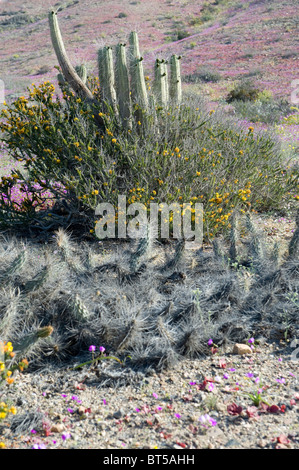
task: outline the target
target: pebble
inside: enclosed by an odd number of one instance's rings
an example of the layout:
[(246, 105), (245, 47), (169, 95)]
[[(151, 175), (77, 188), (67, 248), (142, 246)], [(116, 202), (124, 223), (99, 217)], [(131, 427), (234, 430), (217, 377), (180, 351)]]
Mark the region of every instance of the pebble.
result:
[(65, 430), (65, 426), (63, 424), (59, 423), (55, 424), (51, 427), (51, 432), (58, 433), (60, 433), (64, 431)]

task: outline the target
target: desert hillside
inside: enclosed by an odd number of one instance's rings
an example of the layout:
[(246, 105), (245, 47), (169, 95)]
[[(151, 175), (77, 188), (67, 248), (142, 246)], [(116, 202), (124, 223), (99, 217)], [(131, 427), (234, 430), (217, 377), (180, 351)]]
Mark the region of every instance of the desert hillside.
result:
[(182, 55), (182, 70), (185, 86), (199, 87), (195, 78), (208, 69), (213, 79), (200, 81), (201, 89), (217, 100), (231, 89), (233, 81), (245, 76), (253, 78), (262, 88), (271, 90), (274, 95), (290, 98), (292, 80), (297, 79), (298, 61), (298, 10), (295, 0), (260, 0), (216, 1), (188, 0), (114, 1), (74, 0), (54, 3), (50, 0), (38, 1), (16, 0), (9, 2), (4, 0), (0, 4), (0, 77), (5, 83), (6, 99), (20, 95), (33, 82), (37, 84), (45, 80), (55, 80), (57, 62), (51, 43), (47, 16), (50, 8), (60, 8), (59, 17), (62, 32), (68, 54), (74, 65), (85, 63), (90, 72), (96, 72), (96, 50), (102, 45), (111, 45), (126, 41), (131, 30), (138, 30), (146, 71), (150, 75), (155, 57), (168, 58), (173, 52)]

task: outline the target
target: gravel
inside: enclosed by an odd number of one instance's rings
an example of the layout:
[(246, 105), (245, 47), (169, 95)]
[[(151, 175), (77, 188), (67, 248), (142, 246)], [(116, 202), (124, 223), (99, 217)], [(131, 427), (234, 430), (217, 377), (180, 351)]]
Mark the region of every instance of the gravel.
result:
[[(0, 440), (7, 449), (28, 449), (32, 448), (63, 449), (214, 449), (237, 448), (247, 449), (270, 448), (299, 448), (299, 407), (298, 362), (290, 341), (278, 341), (256, 345), (251, 355), (237, 355), (232, 353), (233, 347), (218, 351), (210, 356), (193, 360), (184, 360), (172, 369), (158, 374), (154, 373), (127, 386), (103, 387), (99, 379), (102, 371), (99, 365), (98, 373), (86, 367), (76, 370), (55, 370), (37, 374), (29, 370), (16, 375), (14, 383), (1, 389), (0, 399), (17, 407), (17, 414), (8, 416), (0, 425)], [(254, 405), (248, 394), (257, 392), (261, 388), (261, 395), (267, 404)], [(233, 403), (238, 411), (233, 414)]]

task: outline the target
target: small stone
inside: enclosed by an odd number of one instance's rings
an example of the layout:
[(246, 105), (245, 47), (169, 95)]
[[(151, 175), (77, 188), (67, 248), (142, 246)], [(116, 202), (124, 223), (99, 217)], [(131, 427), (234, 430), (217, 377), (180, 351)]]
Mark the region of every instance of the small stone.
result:
[(51, 427), (51, 432), (61, 433), (62, 432), (65, 430), (65, 426), (63, 424), (59, 423), (55, 424)]
[(122, 408), (120, 409), (113, 414), (113, 416), (115, 419), (119, 419), (125, 415), (123, 414), (125, 414), (123, 409)]
[(252, 354), (252, 352), (251, 348), (247, 345), (239, 343), (236, 343), (234, 346), (233, 350), (233, 354), (243, 355), (248, 354)]
[(258, 441), (257, 444), (258, 446), (262, 448), (266, 447), (267, 443), (268, 444), (266, 440), (262, 439)]
[(233, 448), (240, 447), (241, 447), (241, 445), (238, 441), (234, 439), (230, 439), (230, 440), (225, 443), (227, 444), (224, 444), (224, 447), (228, 448), (229, 447)]
[(78, 408), (78, 411), (79, 415), (83, 415), (85, 412), (85, 407), (81, 406)]
[(62, 414), (57, 414), (56, 416), (55, 414), (55, 419), (59, 421), (62, 421), (64, 419), (64, 415)]

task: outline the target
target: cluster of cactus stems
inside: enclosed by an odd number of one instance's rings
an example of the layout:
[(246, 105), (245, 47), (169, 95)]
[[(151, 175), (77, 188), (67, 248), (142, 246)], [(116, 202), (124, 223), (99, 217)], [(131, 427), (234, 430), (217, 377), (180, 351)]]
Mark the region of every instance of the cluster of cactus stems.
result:
[[(98, 51), (98, 70), (102, 101), (106, 103), (113, 109), (114, 115), (124, 128), (131, 129), (134, 122), (145, 125), (147, 115), (150, 109), (154, 111), (157, 106), (165, 108), (170, 105), (180, 105), (182, 97), (180, 66), (180, 56), (172, 55), (170, 61), (170, 77), (168, 78), (167, 60), (156, 59), (154, 69), (154, 79), (153, 94), (148, 94), (143, 67), (143, 58), (140, 53), (138, 35), (133, 30), (129, 37), (128, 55), (125, 44), (121, 43), (116, 46), (115, 51), (109, 46), (105, 46)], [(63, 42), (58, 22), (57, 11), (52, 10), (49, 14), (49, 19), (52, 42), (62, 72), (58, 76), (58, 83), (66, 83), (82, 98), (89, 102), (95, 102), (95, 98), (87, 85), (87, 71), (84, 65), (73, 67), (67, 55)], [(101, 127), (102, 122), (98, 121)]]
[(210, 249), (187, 250), (183, 239), (164, 244), (150, 237), (150, 231), (145, 232), (144, 237), (130, 242), (104, 244), (75, 241), (66, 231), (59, 229), (48, 244), (41, 245), (29, 240), (25, 242), (15, 238), (0, 240), (0, 336), (2, 340), (11, 341), (14, 347), (16, 361), (25, 354), (29, 361), (31, 370), (49, 371), (51, 367), (74, 367), (90, 360), (89, 345), (104, 346), (108, 356), (118, 357), (120, 361), (103, 361), (105, 366), (99, 375), (101, 385), (129, 383), (151, 370), (162, 370), (173, 365), (182, 357), (199, 358), (210, 352), (208, 342), (211, 337), (216, 345), (225, 347), (235, 342), (246, 342), (250, 337), (271, 339), (284, 337), (286, 333), (291, 337), (298, 335), (299, 305), (299, 214), (296, 219), (297, 225), (287, 251), (278, 253), (277, 246), (267, 247), (248, 215), (233, 219), (230, 238), (226, 240), (217, 240)]

